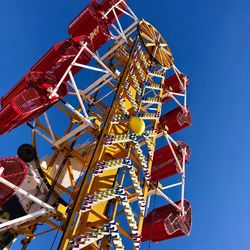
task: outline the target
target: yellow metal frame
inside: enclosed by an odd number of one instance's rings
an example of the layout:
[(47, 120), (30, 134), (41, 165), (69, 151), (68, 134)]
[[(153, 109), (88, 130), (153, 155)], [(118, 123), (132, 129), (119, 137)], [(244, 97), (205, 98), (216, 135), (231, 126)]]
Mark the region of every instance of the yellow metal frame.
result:
[[(30, 225), (35, 225), (41, 221), (51, 226), (51, 230), (59, 230), (63, 233), (61, 239), (58, 249), (67, 249), (69, 240), (90, 230), (104, 224), (120, 215), (123, 211), (118, 211), (118, 201), (114, 200), (112, 214), (108, 216), (106, 212), (110, 205), (109, 201), (93, 206), (91, 211), (84, 213), (80, 213), (83, 199), (84, 196), (123, 184), (127, 175), (125, 169), (121, 169), (122, 172), (119, 184), (116, 179), (118, 169), (109, 170), (98, 176), (90, 177), (97, 163), (98, 162), (127, 157), (131, 158), (135, 164), (135, 169), (143, 191), (144, 200), (147, 201), (148, 192), (151, 187), (148, 183), (144, 181), (140, 173), (142, 166), (141, 162), (139, 161), (131, 143), (126, 144), (124, 143), (119, 143), (112, 147), (103, 147), (104, 139), (107, 134), (124, 134), (129, 132), (128, 123), (122, 124), (112, 124), (111, 121), (114, 114), (121, 114), (121, 108), (119, 102), (120, 96), (124, 97), (126, 110), (130, 115), (134, 115), (133, 105), (124, 87), (125, 81), (130, 83), (129, 90), (133, 98), (136, 98), (136, 89), (133, 85), (131, 78), (128, 78), (130, 66), (135, 64), (132, 55), (136, 51), (139, 40), (143, 43), (148, 51), (145, 54), (148, 66), (153, 66), (157, 68), (157, 61), (165, 67), (169, 67), (173, 64), (173, 59), (170, 51), (165, 41), (154, 27), (143, 20), (138, 24), (138, 35), (134, 40), (130, 38), (125, 46), (122, 46), (108, 58), (119, 63), (112, 65), (124, 68), (119, 81), (113, 103), (108, 109), (107, 105), (99, 101), (97, 110), (101, 113), (90, 112), (95, 125), (94, 128), (86, 128), (73, 138), (60, 145), (60, 150), (54, 147), (54, 154), (51, 158), (47, 170), (43, 169), (45, 176), (50, 184), (54, 181), (49, 175), (49, 170), (57, 159), (59, 152), (63, 152), (66, 158), (71, 157), (76, 157), (83, 165), (83, 170), (87, 171), (79, 183), (75, 183), (72, 170), (74, 167), (67, 163), (67, 170), (69, 174), (72, 189), (71, 191), (64, 187), (60, 183), (56, 183), (55, 186), (72, 197), (72, 202), (66, 207), (60, 204), (57, 209), (58, 213), (55, 219), (63, 221), (63, 228), (58, 226), (54, 223), (51, 215), (37, 219), (29, 223), (22, 225), (19, 229), (19, 233), (25, 233), (29, 238), (39, 236), (25, 230)], [(90, 134), (95, 140), (89, 143), (89, 149), (94, 148), (94, 150), (90, 150), (89, 154), (84, 156), (75, 149), (70, 147), (70, 145), (86, 134)], [(75, 123), (81, 124), (79, 118), (74, 114), (69, 113), (62, 105), (58, 104), (56, 105), (68, 116), (70, 121), (65, 133), (66, 136), (72, 129)], [(124, 186), (127, 195), (131, 202), (137, 199), (133, 186)], [(117, 222), (120, 233), (126, 237), (131, 239), (131, 233), (125, 229)], [(49, 129), (38, 120), (36, 120), (36, 127), (41, 129), (44, 133), (49, 134)], [(154, 80), (148, 73), (146, 68), (142, 66), (144, 76), (148, 82), (154, 84)], [(144, 215), (140, 213), (138, 219), (138, 229), (141, 234), (143, 223)], [(109, 248), (108, 238), (104, 237), (101, 244), (101, 249)], [(157, 130), (158, 118), (151, 122), (150, 129)], [(147, 159), (149, 173), (152, 166), (152, 157), (149, 155)], [(159, 43), (147, 37), (152, 34), (160, 39)], [(85, 249), (98, 249), (98, 245), (94, 243), (89, 246)], [(153, 151), (156, 143), (156, 137), (152, 137), (151, 141)], [(135, 76), (143, 82), (139, 71), (134, 71)], [(36, 136), (33, 132), (33, 143), (37, 150)], [(164, 60), (159, 59), (159, 55), (165, 53)], [(150, 39), (151, 43), (155, 42), (155, 46), (147, 46)], [(161, 112), (161, 105), (159, 103), (156, 112)], [(139, 111), (143, 112), (143, 106), (139, 103)], [(160, 90), (157, 96), (162, 97), (162, 90)], [(163, 85), (164, 77), (160, 81), (159, 85)], [(56, 139), (60, 138), (55, 135)]]

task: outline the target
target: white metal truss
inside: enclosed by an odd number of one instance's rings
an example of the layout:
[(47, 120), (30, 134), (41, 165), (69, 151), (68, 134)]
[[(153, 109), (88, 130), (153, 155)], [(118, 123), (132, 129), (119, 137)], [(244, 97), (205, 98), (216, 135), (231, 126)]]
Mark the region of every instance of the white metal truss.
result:
[[(82, 68), (100, 72), (107, 73), (108, 73), (113, 76), (116, 80), (118, 76), (113, 72), (109, 69), (103, 61), (112, 53), (125, 42), (127, 41), (126, 37), (127, 37), (136, 30), (135, 26), (137, 25), (139, 21), (133, 11), (132, 11), (124, 0), (122, 0), (118, 2), (107, 11), (104, 15), (105, 19), (112, 10), (116, 18), (116, 22), (118, 22), (121, 29), (120, 31), (125, 39), (120, 41), (118, 41), (120, 37), (115, 38), (115, 42), (116, 42), (110, 51), (101, 57), (98, 56), (98, 51), (94, 52), (91, 51), (88, 47), (88, 46), (87, 42), (83, 43), (78, 53), (70, 65), (65, 72), (60, 80), (56, 86), (52, 91), (50, 94), (50, 98), (51, 98), (57, 95), (56, 94), (60, 86), (65, 79), (68, 74), (70, 74), (72, 67), (80, 67)], [(100, 64), (103, 69), (77, 63), (78, 58), (80, 57), (83, 52), (86, 53), (86, 52), (91, 55), (91, 57), (97, 61), (97, 62), (99, 66)], [(133, 23), (128, 27), (124, 30), (121, 26), (121, 25), (116, 13), (116, 10), (118, 10), (130, 17), (136, 22)], [(123, 10), (119, 5), (122, 3), (125, 6), (127, 10)]]
[(37, 211), (15, 219), (10, 220), (6, 222), (0, 224), (0, 232), (5, 231), (11, 228), (14, 228), (27, 222), (29, 222), (36, 219), (36, 218), (47, 215), (48, 214), (52, 212), (46, 208), (43, 208)]
[(180, 77), (181, 72), (180, 71), (173, 63), (173, 70), (178, 80), (184, 91), (183, 93), (176, 93), (171, 91), (167, 91), (163, 96), (163, 98), (168, 97), (169, 97), (179, 106), (186, 112), (188, 112), (187, 105), (187, 82), (182, 80)]
[[(90, 120), (86, 110), (85, 103), (92, 105), (97, 104), (105, 98), (108, 98), (109, 95), (116, 91), (116, 87), (117, 81), (119, 77), (120, 72), (116, 71), (114, 72), (109, 69), (104, 62), (104, 61), (110, 54), (124, 43), (127, 41), (123, 39), (116, 39), (114, 45), (111, 50), (110, 50), (100, 58), (98, 51), (92, 52), (88, 47), (88, 43), (82, 43), (81, 47), (79, 51), (69, 66), (64, 73), (62, 77), (58, 82), (54, 89), (49, 89), (47, 90), (50, 95), (50, 98), (55, 97), (59, 98), (57, 92), (64, 80), (68, 77), (71, 79), (66, 82), (73, 90), (69, 93), (76, 96), (80, 106), (81, 111), (68, 102), (62, 99), (60, 100), (63, 105), (80, 119), (84, 124), (70, 133), (70, 135), (66, 135), (58, 140), (55, 139), (56, 135), (52, 128), (52, 126), (48, 115), (45, 115), (46, 126), (49, 131), (49, 135), (43, 132), (37, 128), (34, 128), (33, 132), (39, 135), (53, 146), (60, 148), (60, 144), (67, 140), (81, 130), (89, 126), (95, 128)], [(82, 89), (81, 85), (76, 83), (76, 80), (72, 73), (73, 66), (79, 68), (93, 72), (104, 73), (101, 77), (89, 85), (86, 89)], [(114, 11), (118, 10), (121, 11), (120, 4), (123, 3), (127, 10), (122, 10), (123, 13), (125, 13), (134, 20), (137, 20), (123, 31), (123, 32), (126, 37), (130, 35), (136, 30), (136, 26), (138, 22), (138, 19), (133, 12), (127, 5), (124, 1), (120, 1), (108, 11)], [(83, 53), (88, 54), (92, 57), (98, 66), (91, 66), (82, 64), (77, 62), (79, 58)], [(103, 87), (109, 85), (114, 86), (108, 93), (101, 97), (97, 100), (92, 99), (91, 96), (95, 94), (99, 90)], [(112, 81), (115, 81), (113, 85)]]
[(56, 212), (55, 208), (44, 202), (38, 198), (28, 192), (17, 186), (13, 184), (1, 176), (2, 172), (3, 174), (4, 169), (2, 166), (0, 169), (0, 183), (1, 183), (13, 190), (13, 192), (17, 192), (38, 205), (43, 208), (38, 211), (35, 212), (12, 220), (6, 221), (0, 224), (0, 231), (4, 231), (14, 226), (16, 226), (24, 223), (30, 220), (32, 220), (38, 217), (53, 212), (51, 213), (56, 213)]
[(37, 198), (26, 191), (17, 186), (13, 184), (7, 180), (0, 176), (0, 182), (6, 186), (7, 186), (12, 189), (12, 190), (21, 194), (32, 201), (40, 205), (40, 206), (52, 211), (55, 212), (55, 209), (53, 207)]
[[(121, 12), (122, 13), (126, 16), (133, 20), (133, 23), (129, 26), (133, 26), (137, 24), (138, 24), (139, 20), (133, 11), (132, 11), (124, 0), (120, 0), (114, 5), (105, 13), (104, 12), (103, 17), (107, 19), (109, 14), (112, 13), (115, 17), (115, 21), (111, 26), (114, 32), (118, 34), (117, 35), (113, 34), (114, 33), (110, 30), (111, 35), (114, 40), (118, 41), (121, 39), (125, 41), (127, 41), (127, 37), (126, 30), (121, 26), (123, 26), (121, 22), (118, 17), (117, 11)], [(125, 8), (125, 9), (121, 7), (124, 6)]]

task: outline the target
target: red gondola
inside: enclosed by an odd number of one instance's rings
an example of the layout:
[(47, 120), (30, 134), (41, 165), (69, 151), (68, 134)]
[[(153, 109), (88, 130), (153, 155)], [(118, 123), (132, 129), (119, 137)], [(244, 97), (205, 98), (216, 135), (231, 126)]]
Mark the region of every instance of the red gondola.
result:
[[(71, 39), (68, 39), (63, 41), (56, 44), (30, 69), (33, 71), (46, 72), (44, 73), (50, 74), (56, 77), (58, 81), (59, 81), (73, 60), (79, 51), (80, 49), (80, 44), (78, 44), (82, 41), (87, 40), (87, 38), (86, 38), (82, 36)], [(77, 61), (78, 62), (82, 64), (88, 64), (91, 59), (91, 57), (87, 52), (83, 52)], [(74, 67), (72, 70), (74, 75), (78, 70), (79, 72), (80, 68), (78, 68)]]
[(187, 106), (187, 112), (184, 111), (182, 107), (181, 108), (180, 106), (176, 108), (167, 113), (166, 113), (160, 117), (158, 128), (165, 130), (165, 128), (167, 128), (167, 132), (170, 134), (174, 133), (191, 125), (192, 124), (191, 115), (190, 111), (189, 110)]
[[(173, 238), (180, 236), (187, 235), (187, 237), (190, 233), (192, 224), (192, 211), (191, 206), (188, 200), (184, 200), (184, 206), (186, 214), (185, 216), (181, 216), (179, 211), (171, 204), (154, 209), (151, 213), (148, 214), (144, 220), (142, 232), (142, 241), (153, 240), (151, 241), (156, 242)], [(175, 203), (180, 206), (181, 201), (179, 201)]]
[[(155, 151), (152, 165), (151, 176), (151, 180), (154, 181), (158, 181), (176, 174), (179, 173), (179, 168), (178, 168), (176, 160), (173, 154), (169, 145), (166, 146), (161, 148)], [(173, 148), (177, 158), (181, 166), (182, 166), (183, 157), (182, 153), (182, 149), (186, 148), (186, 152), (187, 154), (185, 158), (186, 163), (187, 162), (190, 155), (190, 149), (188, 145), (182, 142), (178, 141), (177, 140), (178, 146), (176, 146), (173, 142), (171, 145)]]
[[(169, 91), (176, 93), (180, 93), (183, 94), (184, 92), (183, 84), (182, 85), (180, 82), (176, 74), (174, 74), (165, 80), (163, 87), (163, 91), (164, 91), (163, 95)], [(185, 82), (187, 87), (189, 84), (189, 80), (187, 76), (182, 73), (177, 75), (179, 76), (179, 77), (182, 82), (183, 83)], [(168, 96), (162, 99), (162, 103), (164, 103), (170, 100), (172, 98)]]
[[(3, 167), (4, 169), (3, 173), (0, 176), (13, 184), (17, 186), (21, 186), (26, 176), (27, 172), (27, 167), (26, 165), (20, 158), (16, 157), (10, 157), (6, 158), (0, 158), (0, 167)], [(0, 184), (0, 206), (1, 206), (15, 194), (14, 190), (1, 183)]]
[[(56, 78), (50, 75), (39, 72), (31, 72), (25, 76), (25, 80), (22, 84), (26, 86), (21, 92), (13, 96), (14, 91), (11, 92), (11, 96), (8, 96), (8, 103), (6, 96), (5, 100), (8, 104), (4, 106), (0, 112), (0, 135), (8, 132), (22, 124), (26, 123), (42, 114), (44, 112), (60, 99), (56, 98), (49, 99), (47, 89), (55, 86), (56, 82), (57, 84)], [(66, 96), (68, 92), (67, 84), (63, 82), (59, 89), (58, 94), (60, 98)]]
[(68, 30), (69, 34), (73, 37), (82, 36), (86, 36), (91, 42), (93, 47), (93, 51), (95, 51), (99, 48), (110, 39), (110, 35), (106, 21), (102, 18), (98, 11), (94, 9), (91, 5), (88, 5), (83, 11), (79, 13), (77, 17), (69, 24)]
[(1, 97), (1, 109), (3, 109), (11, 102), (12, 98), (19, 94), (21, 92), (26, 88), (26, 81), (24, 76), (14, 87), (10, 90), (9, 91), (5, 96)]
[[(30, 75), (30, 72), (34, 71), (43, 72), (52, 75), (57, 78), (57, 81), (59, 81), (70, 64), (76, 55), (79, 51), (80, 47), (80, 41), (86, 41), (90, 44), (89, 40), (83, 36), (74, 38), (65, 40), (56, 44), (36, 63), (26, 75)], [(27, 84), (26, 77), (23, 77), (6, 95), (1, 98), (1, 108), (4, 109), (8, 105), (9, 105), (12, 99), (23, 91), (27, 88)], [(77, 62), (83, 64), (88, 64), (92, 57), (87, 53), (82, 53)], [(73, 74), (77, 73), (81, 68), (73, 67), (72, 70)], [(87, 46), (92, 49), (91, 45)], [(65, 78), (66, 81), (69, 78)]]

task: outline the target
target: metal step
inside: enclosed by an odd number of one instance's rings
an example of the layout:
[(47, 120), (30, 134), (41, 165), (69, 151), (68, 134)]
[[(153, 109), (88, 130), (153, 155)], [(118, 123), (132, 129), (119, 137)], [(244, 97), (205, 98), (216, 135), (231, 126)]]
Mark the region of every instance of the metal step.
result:
[(152, 120), (159, 119), (160, 115), (160, 113), (158, 112), (154, 113), (144, 112), (139, 112), (141, 113), (137, 113), (136, 117), (137, 116), (145, 120)]
[[(148, 170), (148, 166), (146, 158), (143, 153), (139, 142), (138, 141), (137, 136), (133, 133), (129, 134), (111, 135), (107, 135), (105, 136), (104, 145), (106, 147), (114, 144), (119, 143), (133, 142), (135, 151), (141, 164), (144, 174), (145, 182), (146, 180), (147, 185), (149, 185), (150, 178), (150, 174)], [(156, 136), (156, 132), (154, 130), (144, 131), (144, 136), (151, 137)]]
[(123, 143), (130, 142), (138, 138), (136, 136), (134, 133), (130, 133), (132, 134), (127, 134), (111, 135), (106, 135), (105, 138), (104, 142), (104, 146), (108, 146), (118, 143)]
[(128, 122), (129, 116), (130, 115), (124, 114), (115, 114), (117, 115), (113, 115), (111, 122), (113, 124), (119, 124), (121, 122)]
[(150, 89), (158, 90), (162, 90), (161, 84), (151, 83), (148, 82), (144, 84), (144, 87)]
[(111, 170), (127, 166), (127, 165), (132, 164), (130, 158), (126, 157), (127, 158), (116, 159), (102, 162), (98, 162), (94, 170), (93, 175), (96, 176), (97, 176), (103, 173), (108, 170)]
[(125, 249), (124, 245), (122, 244), (122, 240), (120, 236), (120, 234), (117, 228), (116, 222), (114, 220), (110, 221), (110, 222), (96, 228), (71, 240), (67, 249), (68, 250), (76, 250), (81, 249), (101, 239), (106, 235), (111, 236), (112, 241), (115, 248), (116, 249), (121, 250)]
[(141, 101), (143, 103), (157, 104), (161, 104), (161, 101), (159, 97), (143, 97)]
[(153, 71), (147, 73), (151, 76), (162, 78), (165, 78), (165, 72)]
[(111, 160), (97, 163), (96, 167), (93, 174), (95, 176), (97, 176), (105, 172), (106, 171), (118, 168), (127, 167), (136, 193), (138, 200), (138, 205), (142, 214), (144, 214), (145, 210), (145, 206), (146, 204), (144, 198), (142, 189), (138, 180), (138, 177), (133, 166), (133, 162), (132, 161), (129, 157), (125, 157), (125, 158)]
[(137, 225), (137, 223), (134, 217), (134, 214), (127, 198), (126, 192), (125, 191), (123, 187), (119, 186), (110, 189), (85, 196), (83, 200), (82, 209), (79, 211), (82, 213), (86, 212), (90, 210), (91, 210), (92, 206), (109, 200), (119, 198), (119, 200), (121, 204), (126, 215), (127, 220), (129, 225), (131, 229), (133, 242), (136, 249), (139, 249), (140, 245), (140, 237)]

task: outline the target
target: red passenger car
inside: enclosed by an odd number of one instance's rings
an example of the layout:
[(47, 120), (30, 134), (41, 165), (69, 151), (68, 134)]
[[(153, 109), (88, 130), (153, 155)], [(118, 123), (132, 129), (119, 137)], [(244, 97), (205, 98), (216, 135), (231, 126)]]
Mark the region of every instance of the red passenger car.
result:
[(5, 96), (1, 97), (1, 109), (3, 109), (9, 104), (13, 97), (17, 95), (26, 88), (26, 81), (24, 76), (16, 85), (12, 88), (11, 89)]
[[(56, 77), (58, 82), (59, 81), (79, 51), (80, 49), (80, 42), (86, 40), (87, 40), (84, 36), (80, 36), (72, 39), (68, 39), (63, 41), (56, 44), (30, 69), (33, 71), (46, 72), (44, 73), (50, 74)], [(82, 64), (88, 64), (91, 59), (91, 57), (88, 53), (83, 51), (83, 52), (77, 61), (78, 62)], [(74, 74), (81, 69), (76, 70), (76, 68), (72, 69), (72, 70)]]
[[(151, 174), (151, 180), (154, 181), (158, 181), (176, 174), (180, 172), (179, 171), (176, 160), (173, 154), (169, 145), (166, 146), (161, 148), (155, 151), (152, 165)], [(185, 158), (185, 162), (187, 162), (190, 155), (190, 149), (188, 145), (182, 142), (177, 141), (178, 145), (177, 147), (173, 142), (171, 145), (173, 148), (177, 158), (181, 166), (182, 166), (183, 157), (182, 153), (182, 149), (186, 148), (186, 152), (187, 154)]]
[(83, 10), (83, 11), (79, 13), (77, 17), (69, 24), (68, 31), (69, 33), (72, 37), (83, 36), (87, 37), (91, 42), (93, 47), (93, 51), (96, 51), (98, 49), (110, 39), (110, 34), (109, 32), (107, 23), (98, 12), (98, 11), (89, 5)]
[[(27, 172), (27, 167), (26, 165), (20, 158), (16, 157), (10, 157), (6, 158), (0, 158), (0, 167), (3, 167), (4, 169), (3, 173), (0, 176), (13, 184), (17, 186), (21, 186), (26, 176)], [(0, 206), (1, 206), (14, 195), (15, 191), (12, 189), (1, 183), (0, 184)]]
[[(12, 95), (16, 92), (12, 91), (5, 99), (6, 104), (4, 105), (0, 111), (0, 135), (8, 132), (22, 124), (26, 123), (35, 118), (39, 116), (60, 99), (55, 98), (49, 99), (48, 88), (53, 88), (57, 82), (55, 77), (50, 75), (39, 72), (35, 72), (31, 71), (25, 77), (22, 83), (25, 88), (19, 93), (14, 96)], [(60, 98), (66, 96), (68, 92), (67, 84), (63, 82), (59, 89), (58, 94)]]
[(192, 124), (191, 115), (191, 114), (188, 108), (186, 113), (181, 106), (180, 108), (180, 106), (176, 108), (167, 113), (166, 113), (160, 117), (158, 128), (163, 130), (167, 129), (168, 134), (172, 134), (191, 125)]
[[(186, 86), (189, 86), (189, 80), (187, 76), (182, 73), (177, 75), (179, 76), (179, 77), (182, 82), (181, 84), (176, 74), (173, 75), (166, 79), (163, 86), (163, 95), (167, 93), (168, 91), (176, 93), (183, 94), (184, 92), (184, 84), (185, 82)], [(162, 103), (164, 103), (170, 100), (172, 98), (168, 96), (162, 99)]]
[[(65, 40), (56, 44), (36, 63), (26, 75), (30, 75), (30, 72), (42, 72), (48, 74), (58, 82), (79, 51), (80, 47), (80, 42), (86, 41), (90, 44), (88, 47), (92, 49), (90, 42), (87, 38), (83, 36), (79, 36), (74, 38)], [(9, 104), (12, 99), (23, 91), (27, 88), (27, 81), (26, 77), (23, 77), (6, 95), (1, 98), (1, 108), (3, 109)], [(77, 61), (79, 63), (84, 64), (88, 64), (92, 57), (87, 52), (83, 52)], [(73, 74), (77, 73), (81, 69), (75, 67), (71, 69)], [(69, 78), (67, 77), (65, 81)]]
[[(156, 242), (173, 238), (180, 236), (187, 235), (187, 237), (190, 233), (192, 224), (192, 211), (191, 206), (188, 200), (184, 200), (184, 206), (186, 214), (185, 216), (181, 216), (180, 213), (173, 205), (169, 204), (155, 209), (150, 213), (146, 217), (144, 220), (142, 232), (142, 241), (153, 240), (151, 241)], [(180, 206), (181, 200), (175, 203)]]

